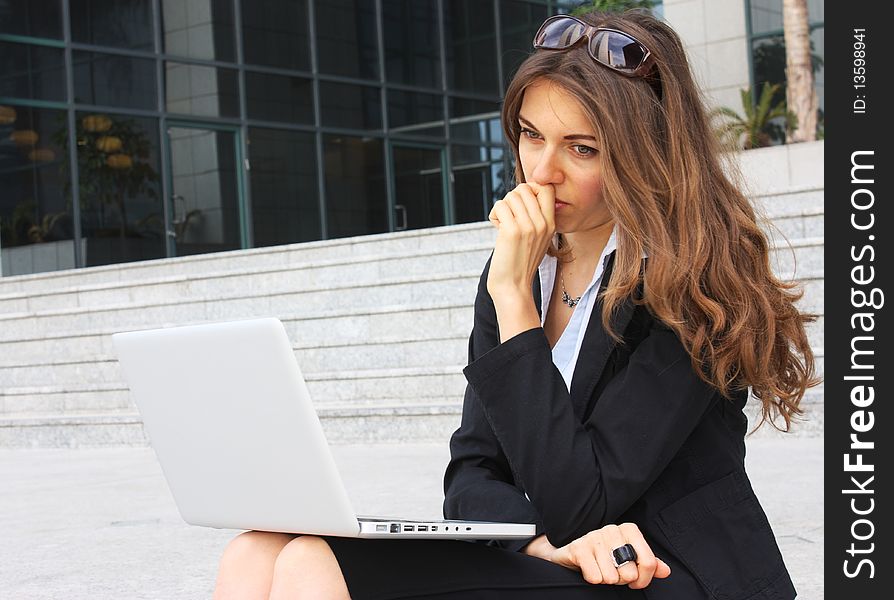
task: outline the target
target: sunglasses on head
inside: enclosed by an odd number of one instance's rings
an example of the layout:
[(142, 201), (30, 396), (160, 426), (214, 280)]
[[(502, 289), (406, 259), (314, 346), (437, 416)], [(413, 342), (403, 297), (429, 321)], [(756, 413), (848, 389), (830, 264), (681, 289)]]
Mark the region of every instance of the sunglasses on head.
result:
[(535, 49), (566, 50), (576, 45), (584, 38), (588, 39), (587, 49), (589, 56), (598, 63), (628, 77), (641, 77), (648, 74), (654, 61), (651, 52), (633, 36), (618, 30), (592, 26), (574, 17), (566, 15), (556, 15), (545, 20), (535, 35), (533, 43)]

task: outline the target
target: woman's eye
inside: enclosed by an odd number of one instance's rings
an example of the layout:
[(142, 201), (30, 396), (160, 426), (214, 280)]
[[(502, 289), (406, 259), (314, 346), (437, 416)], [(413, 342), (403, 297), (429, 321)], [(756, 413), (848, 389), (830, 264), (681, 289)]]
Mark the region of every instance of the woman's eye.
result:
[(522, 128), (521, 131), (522, 135), (531, 139), (539, 139), (539, 134), (538, 134), (531, 130), (526, 128)]
[(596, 153), (595, 149), (584, 145), (574, 145), (575, 150), (579, 155), (586, 156), (592, 155)]

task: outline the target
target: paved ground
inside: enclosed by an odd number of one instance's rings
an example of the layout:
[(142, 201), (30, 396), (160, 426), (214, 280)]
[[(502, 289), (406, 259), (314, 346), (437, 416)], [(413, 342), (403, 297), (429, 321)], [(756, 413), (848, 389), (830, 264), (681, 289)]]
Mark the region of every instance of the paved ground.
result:
[[(236, 532), (188, 526), (180, 519), (152, 450), (143, 447), (87, 450), (0, 450), (0, 600), (106, 598), (163, 600), (210, 598), (220, 552)], [(822, 439), (805, 438), (780, 439), (770, 437), (749, 440), (748, 470), (772, 525), (802, 600), (823, 600), (823, 472)], [(447, 456), (446, 446), (429, 444), (418, 445), (335, 446), (334, 453), (358, 514), (397, 514), (421, 518), (439, 517), (442, 497), (441, 480)]]

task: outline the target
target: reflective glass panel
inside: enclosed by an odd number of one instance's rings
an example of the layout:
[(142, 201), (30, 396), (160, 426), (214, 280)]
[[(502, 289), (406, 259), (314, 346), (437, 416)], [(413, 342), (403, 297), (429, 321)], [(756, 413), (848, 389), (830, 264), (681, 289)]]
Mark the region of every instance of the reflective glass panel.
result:
[[(750, 0), (751, 14), (751, 28), (754, 35), (771, 32), (781, 32), (783, 28), (783, 0)], [(807, 0), (808, 17), (812, 24), (824, 21), (824, 0)]]
[(424, 148), (394, 144), (392, 148), (393, 152), (393, 165), (395, 177), (395, 230), (427, 228), (445, 225), (444, 194), (444, 177), (442, 163), (442, 150), (438, 148)]
[(369, 79), (378, 79), (377, 29), (374, 0), (327, 0), (315, 3), (315, 13), (318, 65), (320, 72), (330, 74)]
[(236, 62), (232, 0), (190, 0), (186, 3), (182, 0), (161, 0), (161, 15), (163, 48), (166, 53), (181, 56), (204, 59)]
[(80, 103), (143, 109), (157, 109), (155, 60), (88, 52), (74, 52), (74, 79), (75, 101)]
[(499, 85), (497, 70), (496, 29), (494, 19), (493, 0), (444, 0), (445, 18), (446, 57), (448, 84), (450, 89), (488, 94), (499, 94)]
[(254, 234), (254, 245), (258, 247), (317, 240), (321, 239), (320, 208), (316, 166), (315, 136), (310, 133), (286, 131), (262, 128), (251, 128), (249, 134), (251, 165), (250, 176), (252, 200), (252, 218)]
[(820, 27), (811, 32), (811, 45), (813, 57), (814, 68), (815, 86), (817, 93), (818, 103), (819, 109), (824, 111), (824, 61), (822, 60), (824, 56), (824, 28)]
[(387, 91), (388, 103), (389, 126), (392, 133), (443, 138), (445, 134), (444, 128), (443, 97), (439, 95), (416, 93), (390, 89)]
[(167, 110), (171, 112), (204, 116), (239, 117), (238, 74), (235, 70), (171, 62), (166, 62), (165, 67), (165, 89)]
[(488, 165), (453, 170), (456, 224), (485, 221), (488, 211), (486, 204), (492, 193), (490, 171)]
[(61, 10), (61, 0), (0, 0), (0, 33), (60, 39), (63, 37)]
[(377, 138), (364, 138), (326, 134), (324, 138), (324, 160), (328, 230), (329, 238), (335, 238), (384, 232), (388, 230), (387, 203), (385, 191), (385, 176), (382, 140)]
[(73, 227), (68, 170), (66, 112), (0, 104), (0, 212), (0, 274), (7, 276), (74, 268)]
[(170, 145), (172, 174), (172, 231), (178, 256), (236, 249), (241, 247), (239, 206), (240, 196), (238, 192), (235, 135), (232, 131), (179, 127), (170, 127), (167, 131)]
[(521, 63), (532, 51), (532, 40), (537, 30), (549, 14), (545, 5), (515, 0), (500, 0), (502, 57), (503, 63), (504, 89)]
[(242, 0), (241, 5), (243, 38), (245, 63), (310, 71), (310, 58), (308, 28), (308, 13), (306, 0)]
[(96, 113), (78, 113), (76, 123), (80, 207), (86, 266), (91, 266), (165, 257), (164, 214), (160, 188), (158, 123), (156, 119)]
[(249, 118), (262, 120), (309, 124), (314, 123), (312, 85), (311, 79), (252, 72), (245, 72), (247, 112)]
[[(152, 0), (69, 0), (70, 6), (72, 40), (79, 43), (152, 51), (154, 48)], [(192, 0), (184, 4), (194, 4)]]
[(370, 130), (382, 130), (382, 116), (380, 96), (380, 89), (376, 87), (362, 86), (321, 81), (319, 85), (322, 122), (324, 126), (329, 126)]
[(486, 102), (461, 98), (450, 98), (450, 133), (453, 138), (469, 141), (473, 141), (485, 143), (502, 143), (502, 137), (500, 130), (500, 104), (496, 102)]
[(437, 4), (436, 0), (382, 0), (386, 75), (386, 81), (441, 89), (441, 78)]
[(66, 97), (65, 84), (64, 52), (62, 49), (35, 45), (5, 42), (0, 41), (0, 96), (12, 97), (28, 99), (65, 101)]

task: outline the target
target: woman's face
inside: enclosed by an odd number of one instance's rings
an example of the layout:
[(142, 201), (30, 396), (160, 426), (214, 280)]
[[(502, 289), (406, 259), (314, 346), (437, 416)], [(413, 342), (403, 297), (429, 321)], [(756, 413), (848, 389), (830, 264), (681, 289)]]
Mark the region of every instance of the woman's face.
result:
[(580, 104), (561, 87), (551, 81), (539, 79), (526, 88), (519, 114), (521, 133), (519, 141), (519, 157), (526, 181), (543, 185), (551, 184), (555, 187), (556, 207), (556, 231), (563, 234), (588, 231), (608, 222), (611, 218), (603, 200), (603, 184), (600, 152), (596, 147), (595, 134)]

